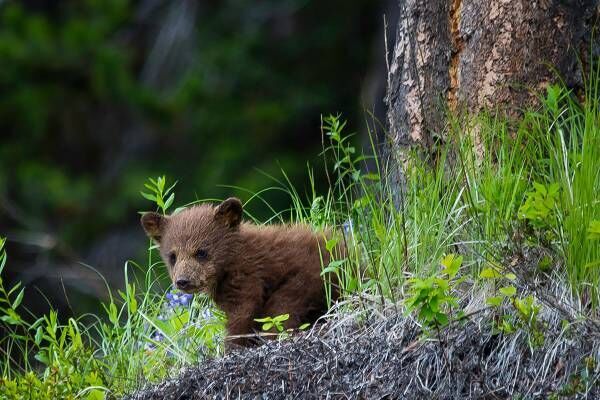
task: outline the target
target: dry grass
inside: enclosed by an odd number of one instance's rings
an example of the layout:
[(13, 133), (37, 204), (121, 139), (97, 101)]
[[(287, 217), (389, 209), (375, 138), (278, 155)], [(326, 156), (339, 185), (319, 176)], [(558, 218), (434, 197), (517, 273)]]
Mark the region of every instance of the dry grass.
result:
[[(178, 377), (138, 392), (131, 399), (181, 399), (228, 398), (309, 399), (313, 398), (416, 399), (501, 399), (510, 398), (545, 399), (556, 394), (560, 398), (600, 398), (600, 332), (595, 321), (582, 318), (581, 305), (568, 294), (564, 284), (548, 283), (542, 290), (539, 285), (534, 289), (541, 300), (540, 320), (543, 324), (544, 343), (540, 346), (532, 347), (528, 331), (520, 330), (512, 334), (497, 334), (490, 328), (499, 311), (480, 306), (483, 289), (463, 293), (461, 304), (467, 310), (474, 310), (467, 319), (452, 324), (438, 335), (424, 336), (418, 323), (409, 316), (405, 316), (392, 304), (374, 306), (364, 298), (349, 299), (331, 312), (326, 323), (315, 326), (312, 330), (281, 341), (270, 341), (258, 348), (235, 351), (222, 358), (210, 360), (195, 368), (181, 371)], [(520, 282), (521, 287), (531, 285)]]

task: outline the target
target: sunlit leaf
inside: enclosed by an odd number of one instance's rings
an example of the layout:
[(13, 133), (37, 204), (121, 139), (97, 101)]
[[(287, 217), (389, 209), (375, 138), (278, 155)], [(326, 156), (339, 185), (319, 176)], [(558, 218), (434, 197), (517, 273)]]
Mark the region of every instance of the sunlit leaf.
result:
[(271, 329), (272, 328), (274, 324), (272, 322), (268, 322), (262, 325), (262, 329), (263, 331), (267, 331)]
[(507, 297), (511, 297), (515, 295), (516, 293), (516, 289), (514, 286), (510, 285), (510, 286), (503, 287), (499, 289), (499, 292), (505, 296)]
[(495, 268), (489, 267), (484, 269), (479, 273), (480, 278), (487, 279), (494, 279), (502, 277), (502, 274), (498, 272)]
[(499, 296), (493, 296), (495, 297), (490, 297), (486, 299), (486, 304), (492, 306), (496, 307), (501, 305), (502, 301), (503, 301), (503, 297)]

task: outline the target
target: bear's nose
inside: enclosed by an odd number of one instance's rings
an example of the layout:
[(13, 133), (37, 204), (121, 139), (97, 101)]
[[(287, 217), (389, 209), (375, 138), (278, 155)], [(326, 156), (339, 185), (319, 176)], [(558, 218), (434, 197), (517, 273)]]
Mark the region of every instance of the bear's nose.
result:
[(189, 287), (190, 282), (188, 279), (184, 278), (181, 278), (176, 280), (176, 285), (178, 289), (184, 290)]

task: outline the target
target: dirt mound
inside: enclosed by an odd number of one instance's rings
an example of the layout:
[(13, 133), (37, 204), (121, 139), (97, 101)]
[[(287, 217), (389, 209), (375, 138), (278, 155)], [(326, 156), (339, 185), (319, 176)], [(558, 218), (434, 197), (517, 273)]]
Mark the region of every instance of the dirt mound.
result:
[(441, 339), (432, 335), (424, 337), (421, 329), (415, 321), (390, 309), (385, 312), (371, 312), (341, 317), (311, 331), (286, 340), (269, 342), (261, 347), (237, 351), (219, 359), (210, 360), (195, 368), (186, 370), (176, 378), (138, 392), (129, 399), (203, 399), (207, 398), (286, 399), (334, 398), (395, 399), (462, 399), (547, 398), (554, 394), (571, 398), (600, 398), (600, 340), (593, 324), (573, 323), (566, 329), (559, 311), (545, 305), (540, 315), (544, 322), (543, 343), (534, 345), (530, 334), (523, 330), (510, 334), (497, 334), (491, 328), (492, 312), (480, 311), (467, 321), (455, 324), (441, 332)]

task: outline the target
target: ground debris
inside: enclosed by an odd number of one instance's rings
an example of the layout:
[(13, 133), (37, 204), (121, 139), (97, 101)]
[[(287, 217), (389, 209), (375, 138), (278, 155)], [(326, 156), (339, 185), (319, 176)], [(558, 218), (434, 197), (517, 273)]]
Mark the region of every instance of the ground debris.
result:
[(222, 358), (210, 360), (194, 368), (187, 369), (175, 378), (142, 390), (130, 396), (130, 400), (153, 399), (315, 399), (319, 398), (342, 399), (498, 399), (511, 398), (544, 399), (556, 393), (561, 398), (600, 398), (600, 343), (592, 325), (581, 323), (566, 331), (561, 326), (560, 313), (547, 307), (543, 312), (547, 327), (543, 346), (533, 347), (525, 331), (504, 335), (490, 330), (493, 313), (481, 312), (463, 323), (455, 324), (441, 333), (441, 339), (431, 335), (426, 339), (415, 320), (394, 311), (372, 314), (367, 318), (337, 318), (308, 332), (280, 341), (271, 341), (258, 348), (235, 351)]

